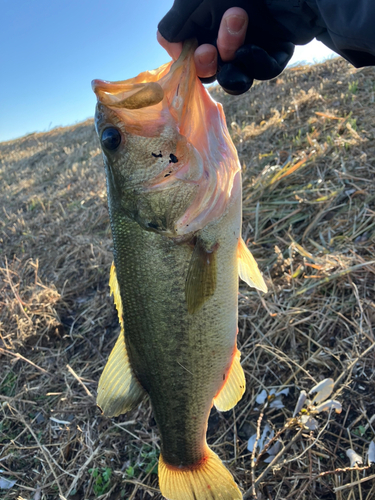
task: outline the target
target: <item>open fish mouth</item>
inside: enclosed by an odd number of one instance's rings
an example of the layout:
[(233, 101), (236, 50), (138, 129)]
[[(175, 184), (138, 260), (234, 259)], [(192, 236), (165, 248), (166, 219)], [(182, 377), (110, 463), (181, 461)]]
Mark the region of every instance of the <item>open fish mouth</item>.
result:
[[(183, 50), (178, 60), (164, 65), (156, 70), (144, 72), (132, 79), (116, 82), (93, 80), (92, 86), (98, 100), (98, 108), (110, 111), (117, 122), (121, 123), (123, 135), (132, 134), (136, 136), (156, 138), (165, 134), (168, 127), (178, 137), (176, 150), (167, 156), (168, 160), (162, 169), (144, 181), (142, 189), (148, 191), (163, 190), (168, 189), (176, 183), (193, 185), (195, 194), (194, 199), (175, 223), (172, 233), (178, 239), (199, 230), (211, 221), (223, 215), (230, 198), (236, 173), (241, 170), (236, 151), (227, 131), (225, 119), (221, 105), (214, 102), (197, 77), (193, 57), (196, 43), (193, 39), (184, 44)], [(158, 156), (158, 151), (152, 151), (153, 156)]]

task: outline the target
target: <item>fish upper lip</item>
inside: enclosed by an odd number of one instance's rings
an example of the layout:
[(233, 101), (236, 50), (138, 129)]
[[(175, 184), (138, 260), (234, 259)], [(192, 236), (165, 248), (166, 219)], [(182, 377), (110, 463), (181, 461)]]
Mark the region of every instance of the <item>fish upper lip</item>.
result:
[(92, 80), (92, 86), (93, 90), (97, 96), (98, 100), (103, 104), (112, 107), (129, 109), (134, 110), (153, 106), (163, 101), (164, 95), (164, 91), (162, 87), (158, 82), (154, 81), (136, 83), (116, 82), (111, 82), (100, 80)]

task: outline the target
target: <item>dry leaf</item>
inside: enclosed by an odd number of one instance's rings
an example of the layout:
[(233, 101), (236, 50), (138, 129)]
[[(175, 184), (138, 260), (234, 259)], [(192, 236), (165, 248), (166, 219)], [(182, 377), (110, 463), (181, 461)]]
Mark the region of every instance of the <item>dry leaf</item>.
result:
[(361, 456), (357, 454), (354, 450), (350, 449), (349, 448), (346, 452), (347, 455), (350, 461), (350, 467), (355, 467), (356, 465), (363, 464), (363, 460)]
[(374, 441), (371, 441), (369, 446), (368, 453), (368, 465), (375, 463), (375, 445)]
[(331, 394), (333, 390), (334, 384), (334, 383), (333, 379), (329, 378), (325, 379), (315, 386), (309, 391), (309, 395), (316, 393), (316, 394), (312, 402), (318, 404), (323, 401), (327, 399)]
[(333, 408), (336, 412), (337, 413), (341, 413), (342, 409), (342, 407), (341, 403), (335, 400), (327, 400), (320, 404), (313, 409), (317, 412), (326, 411), (331, 411)]
[(305, 403), (307, 398), (307, 394), (306, 391), (302, 390), (301, 390), (296, 406), (293, 414), (293, 418), (300, 412), (303, 407)]

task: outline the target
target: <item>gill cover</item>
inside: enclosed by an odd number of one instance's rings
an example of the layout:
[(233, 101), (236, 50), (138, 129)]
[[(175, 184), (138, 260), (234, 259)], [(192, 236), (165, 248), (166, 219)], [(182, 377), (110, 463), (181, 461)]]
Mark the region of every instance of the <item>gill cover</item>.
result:
[(146, 71), (131, 79), (117, 82), (94, 80), (92, 86), (100, 103), (113, 111), (129, 133), (147, 137), (158, 137), (167, 125), (172, 124), (181, 136), (186, 139), (189, 153), (182, 156), (173, 166), (173, 171), (163, 172), (144, 185), (145, 191), (166, 189), (176, 182), (193, 183), (197, 188), (192, 202), (175, 223), (174, 233), (177, 238), (203, 228), (210, 222), (220, 217), (225, 211), (232, 191), (234, 176), (240, 169), (237, 153), (228, 132), (222, 106), (214, 101), (197, 77), (193, 56), (196, 45), (196, 41), (188, 40), (184, 45), (182, 53), (177, 61), (168, 63), (153, 71)]

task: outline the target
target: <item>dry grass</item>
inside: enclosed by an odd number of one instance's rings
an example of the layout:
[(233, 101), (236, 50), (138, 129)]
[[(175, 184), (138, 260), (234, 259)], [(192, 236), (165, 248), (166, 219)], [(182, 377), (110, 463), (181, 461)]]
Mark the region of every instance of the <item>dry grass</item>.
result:
[[(231, 97), (214, 88), (214, 97), (223, 102), (229, 125), (244, 168), (244, 235), (267, 280), (269, 292), (263, 296), (241, 286), (239, 301), (239, 342), (248, 385), (246, 395), (232, 412), (211, 414), (208, 433), (209, 443), (227, 464), (248, 499), (252, 497), (254, 482), (258, 499), (371, 500), (375, 495), (374, 469), (350, 468), (345, 452), (350, 447), (364, 457), (375, 431), (374, 328), (375, 317), (375, 138), (374, 68), (355, 70), (341, 59), (319, 65), (288, 70), (278, 80), (259, 84), (244, 96)], [(135, 499), (160, 498), (154, 466), (158, 455), (158, 434), (148, 402), (126, 416), (107, 420), (95, 407), (96, 383), (120, 329), (107, 287), (111, 258), (111, 239), (106, 202), (104, 171), (92, 121), (0, 144), (1, 209), (0, 234), (0, 467), (2, 476), (17, 479), (15, 487), (0, 491), (0, 499)], [(308, 389), (327, 376), (336, 380), (334, 396), (344, 405), (341, 415), (318, 414), (319, 431), (302, 430), (291, 417), (300, 389)], [(271, 465), (263, 462), (267, 454), (252, 458), (247, 448), (247, 439), (267, 422), (277, 433), (284, 447)], [(291, 389), (281, 409), (255, 403), (260, 390), (286, 387)]]

